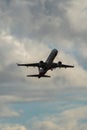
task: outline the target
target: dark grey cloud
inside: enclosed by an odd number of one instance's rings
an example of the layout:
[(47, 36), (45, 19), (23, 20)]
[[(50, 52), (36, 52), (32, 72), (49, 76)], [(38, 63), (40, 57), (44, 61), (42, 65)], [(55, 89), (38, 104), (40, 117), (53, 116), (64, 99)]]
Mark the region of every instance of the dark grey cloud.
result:
[[(74, 29), (72, 24), (70, 21), (68, 16), (67, 15), (69, 9), (73, 7), (72, 4), (72, 0), (71, 1), (67, 0), (66, 1), (62, 0), (63, 1), (57, 0), (43, 0), (45, 1), (39, 0), (32, 0), (34, 1), (28, 0), (30, 1), (22, 0), (23, 1), (17, 0), (19, 1), (1, 1), (1, 11), (2, 15), (1, 26), (3, 25), (3, 28), (7, 30), (8, 32), (8, 27), (10, 32), (10, 33), (18, 38), (22, 38), (21, 39), (25, 37), (30, 38), (37, 40), (41, 40), (46, 42), (55, 43), (59, 46), (64, 44), (62, 40), (63, 39), (67, 40), (68, 41), (73, 41), (73, 44), (76, 44), (76, 39), (77, 41), (80, 37), (82, 40), (82, 42), (86, 42), (87, 41), (86, 34), (87, 33), (85, 29), (85, 32), (84, 30), (79, 32)], [(79, 43), (78, 46), (81, 44), (83, 43)], [(9, 6), (6, 4), (9, 3)], [(69, 45), (66, 42), (67, 46)], [(9, 8), (6, 8), (7, 7)]]
[[(65, 12), (66, 12), (64, 8), (67, 5), (68, 1), (64, 2), (65, 1), (61, 1), (61, 2), (56, 0), (54, 1), (47, 0), (43, 1), (38, 0), (36, 1), (29, 1), (28, 4), (23, 4), (23, 1), (9, 2), (10, 3), (9, 8), (6, 8), (4, 11), (1, 7), (1, 10), (3, 15), (3, 19), (4, 21), (5, 17), (8, 19), (8, 23), (9, 21), (11, 25), (6, 24), (8, 25), (6, 26), (10, 26), (10, 30), (13, 35), (20, 36), (22, 38), (23, 36), (32, 37), (38, 40), (40, 39), (43, 40), (47, 38), (49, 40), (53, 38), (55, 41), (60, 34), (59, 32), (60, 28), (62, 31), (63, 23), (68, 24), (66, 20), (67, 20), (65, 14), (66, 16)], [(5, 2), (1, 2), (2, 7), (6, 7), (8, 7), (6, 3)], [(67, 26), (64, 27), (62, 32), (67, 29)], [(60, 5), (64, 5), (63, 6), (61, 9)], [(3, 3), (5, 4), (2, 4)]]

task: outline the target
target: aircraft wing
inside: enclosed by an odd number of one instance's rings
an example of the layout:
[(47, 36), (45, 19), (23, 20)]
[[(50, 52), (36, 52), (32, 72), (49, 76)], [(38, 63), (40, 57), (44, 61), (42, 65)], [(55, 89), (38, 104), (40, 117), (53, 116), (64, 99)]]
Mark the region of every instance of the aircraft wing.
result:
[(74, 66), (72, 65), (67, 65), (63, 64), (59, 67), (64, 68), (74, 68)]
[(72, 65), (68, 65), (60, 63), (62, 64), (55, 63), (51, 63), (53, 64), (51, 65), (50, 69), (54, 69), (59, 67), (60, 68), (74, 68), (74, 66)]
[(16, 64), (19, 66), (32, 67), (39, 67), (39, 63), (33, 63), (29, 64)]

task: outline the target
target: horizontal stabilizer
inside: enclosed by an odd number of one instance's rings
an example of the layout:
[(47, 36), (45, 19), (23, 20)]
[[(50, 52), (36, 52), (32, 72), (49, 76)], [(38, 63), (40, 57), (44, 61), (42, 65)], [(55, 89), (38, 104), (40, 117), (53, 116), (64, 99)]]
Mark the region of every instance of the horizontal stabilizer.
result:
[(51, 77), (47, 75), (41, 75), (35, 74), (37, 75), (27, 75), (27, 77), (39, 77), (37, 78), (45, 77), (49, 77), (47, 78)]

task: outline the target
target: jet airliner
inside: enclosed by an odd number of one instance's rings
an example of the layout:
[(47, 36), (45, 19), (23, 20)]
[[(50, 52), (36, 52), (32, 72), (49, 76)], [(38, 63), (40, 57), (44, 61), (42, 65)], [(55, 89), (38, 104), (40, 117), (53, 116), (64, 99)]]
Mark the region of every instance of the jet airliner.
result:
[(39, 74), (31, 75), (27, 75), (27, 77), (39, 77), (37, 78), (46, 77), (52, 77), (47, 75), (46, 76), (46, 72), (49, 70), (52, 70), (56, 68), (71, 68), (75, 67), (72, 65), (68, 65), (64, 64), (60, 61), (58, 61), (58, 63), (53, 62), (58, 53), (58, 50), (57, 49), (53, 49), (48, 57), (45, 62), (43, 61), (41, 61), (37, 63), (32, 63), (28, 64), (30, 63), (26, 64), (16, 64), (19, 66), (33, 67), (38, 67)]

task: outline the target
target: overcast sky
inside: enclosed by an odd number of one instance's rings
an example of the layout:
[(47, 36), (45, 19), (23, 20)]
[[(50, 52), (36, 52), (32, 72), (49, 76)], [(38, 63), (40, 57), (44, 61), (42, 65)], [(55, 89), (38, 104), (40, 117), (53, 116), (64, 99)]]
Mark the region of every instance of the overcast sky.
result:
[[(0, 130), (83, 130), (87, 130), (87, 0), (0, 0)], [(17, 67), (16, 63), (27, 63), (38, 62), (42, 60), (45, 61), (50, 52), (54, 48), (58, 49), (58, 54), (55, 60), (55, 62), (61, 61), (66, 64), (70, 64), (75, 66), (75, 69), (56, 69), (53, 71), (49, 71), (46, 73), (52, 77), (48, 79), (27, 78), (26, 75), (29, 74), (38, 74), (38, 68), (33, 68)]]

